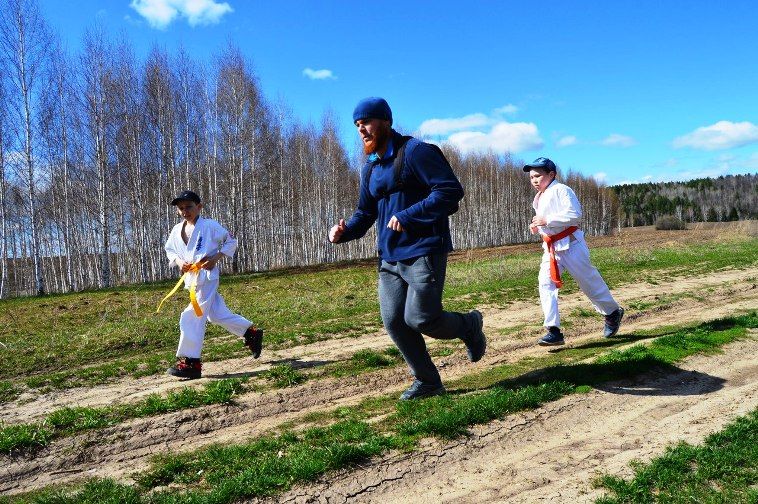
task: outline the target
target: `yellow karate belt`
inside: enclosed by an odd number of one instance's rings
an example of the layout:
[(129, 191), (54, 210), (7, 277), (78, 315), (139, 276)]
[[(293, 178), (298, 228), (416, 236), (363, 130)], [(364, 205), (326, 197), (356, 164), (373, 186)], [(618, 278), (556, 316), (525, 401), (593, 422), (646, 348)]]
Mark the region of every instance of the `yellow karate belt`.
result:
[[(185, 277), (190, 273), (194, 273), (197, 274), (200, 270), (205, 261), (200, 261), (191, 265), (190, 269), (181, 276), (176, 284), (173, 288), (160, 302), (157, 307), (156, 312), (157, 314), (159, 312), (164, 302), (176, 293), (179, 289), (184, 281)], [(189, 292), (190, 302), (197, 317), (201, 317), (203, 314), (201, 307), (197, 301), (196, 292), (197, 276), (190, 286)]]

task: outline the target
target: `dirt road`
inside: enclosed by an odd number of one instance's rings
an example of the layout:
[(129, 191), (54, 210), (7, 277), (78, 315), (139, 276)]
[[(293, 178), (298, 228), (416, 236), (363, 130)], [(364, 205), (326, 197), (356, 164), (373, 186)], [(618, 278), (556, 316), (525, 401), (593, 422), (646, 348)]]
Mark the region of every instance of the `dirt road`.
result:
[[(565, 398), (536, 411), (514, 416), (473, 429), (474, 436), (445, 445), (430, 440), (419, 453), (374, 461), (370, 465), (288, 493), (284, 498), (294, 500), (340, 501), (349, 498), (381, 502), (427, 500), (536, 502), (555, 498), (589, 500), (593, 495), (589, 482), (597, 470), (624, 473), (628, 460), (658, 455), (666, 444), (682, 439), (695, 441), (758, 404), (755, 358), (758, 343), (753, 339), (730, 346), (724, 355), (695, 358), (685, 364), (681, 374), (647, 378), (642, 384), (621, 384), (615, 388)], [(217, 442), (236, 441), (256, 435), (310, 412), (357, 403), (365, 397), (398, 393), (409, 384), (407, 370), (400, 367), (351, 378), (313, 380), (289, 389), (245, 394), (232, 406), (212, 406), (131, 421), (112, 427), (57, 440), (33, 455), (0, 456), (0, 493), (11, 494), (91, 476), (130, 480), (130, 473), (146, 468), (152, 454), (189, 450)], [(619, 287), (613, 293), (624, 306), (632, 302), (650, 302), (656, 306), (643, 312), (629, 311), (620, 336), (651, 327), (702, 321), (758, 308), (757, 268), (746, 270), (727, 270), (695, 277)], [(489, 336), (488, 354), (475, 366), (467, 362), (463, 345), (454, 354), (437, 360), (446, 381), (497, 364), (543, 354), (546, 350), (533, 344), (539, 333), (534, 303), (516, 302), (505, 310), (485, 309), (485, 331)], [(4, 405), (0, 419), (6, 423), (29, 422), (63, 406), (93, 406), (133, 400), (188, 385), (164, 375), (135, 379), (125, 379), (109, 385), (61, 391)], [(354, 339), (336, 339), (265, 354), (261, 362), (243, 358), (206, 364), (204, 378), (191, 383), (194, 387), (223, 376), (261, 372), (280, 359), (294, 359), (301, 364), (316, 364), (347, 359), (362, 348), (383, 349), (391, 345), (386, 335), (381, 333)], [(576, 345), (599, 339), (600, 323), (597, 317), (574, 317), (567, 343)], [(590, 305), (581, 294), (563, 297), (563, 313)]]
[(584, 395), (572, 395), (538, 409), (473, 428), (471, 436), (446, 444), (430, 440), (423, 449), (412, 454), (384, 458), (356, 471), (343, 473), (324, 482), (296, 489), (276, 498), (276, 502), (375, 502), (380, 503), (435, 502), (529, 502), (592, 502), (603, 493), (593, 488), (591, 480), (603, 473), (631, 476), (630, 460), (648, 460), (662, 453), (666, 446), (682, 441), (697, 443), (735, 418), (758, 407), (758, 338), (729, 345), (722, 355), (690, 358), (675, 374), (641, 376), (636, 382), (620, 382)]

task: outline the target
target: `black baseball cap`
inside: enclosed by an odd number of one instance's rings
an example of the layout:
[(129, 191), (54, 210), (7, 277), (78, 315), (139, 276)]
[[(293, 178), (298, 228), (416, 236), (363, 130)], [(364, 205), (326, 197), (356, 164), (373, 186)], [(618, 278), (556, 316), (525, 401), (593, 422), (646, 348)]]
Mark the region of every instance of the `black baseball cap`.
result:
[(201, 201), (199, 196), (194, 192), (189, 190), (185, 190), (180, 193), (171, 201), (171, 205), (177, 205), (181, 201), (190, 201), (199, 204)]
[(523, 172), (528, 172), (533, 169), (544, 169), (548, 171), (557, 171), (555, 163), (549, 159), (544, 157), (539, 157), (532, 162), (523, 166)]

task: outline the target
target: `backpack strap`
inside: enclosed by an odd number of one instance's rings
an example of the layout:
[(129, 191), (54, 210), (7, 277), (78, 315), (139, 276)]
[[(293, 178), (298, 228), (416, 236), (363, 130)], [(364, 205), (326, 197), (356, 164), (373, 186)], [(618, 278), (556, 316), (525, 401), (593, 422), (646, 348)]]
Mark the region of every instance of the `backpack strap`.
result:
[[(404, 164), (404, 153), (407, 142), (414, 137), (410, 136), (402, 136), (398, 146), (394, 146), (393, 163), (393, 170), (396, 190), (394, 192), (401, 190), (403, 185), (402, 175), (402, 171)], [(368, 186), (374, 167), (378, 164), (385, 160), (379, 158), (370, 163), (363, 182)]]
[(393, 168), (396, 190), (400, 192), (403, 188), (404, 180), (402, 177), (402, 172), (404, 165), (404, 155), (406, 146), (409, 140), (413, 138), (412, 136), (403, 136), (399, 146), (396, 150), (395, 157), (393, 163)]

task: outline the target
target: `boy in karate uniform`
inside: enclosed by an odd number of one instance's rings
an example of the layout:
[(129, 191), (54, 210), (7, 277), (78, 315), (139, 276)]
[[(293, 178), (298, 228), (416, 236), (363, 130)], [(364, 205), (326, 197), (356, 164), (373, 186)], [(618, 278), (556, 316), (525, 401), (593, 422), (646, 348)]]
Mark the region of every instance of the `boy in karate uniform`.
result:
[(591, 264), (589, 252), (583, 233), (579, 228), (582, 214), (580, 203), (572, 189), (556, 180), (556, 165), (549, 159), (541, 157), (523, 167), (524, 172), (528, 172), (532, 186), (538, 191), (532, 204), (536, 213), (530, 224), (530, 232), (542, 235), (544, 252), (539, 273), (539, 292), (547, 332), (537, 343), (541, 345), (564, 345), (564, 337), (561, 331), (558, 307), (558, 290), (562, 285), (560, 273), (567, 269), (598, 312), (605, 316), (604, 338), (611, 337), (618, 332), (624, 311), (613, 298), (607, 285), (596, 268)]
[(219, 325), (244, 340), (244, 346), (248, 347), (256, 359), (261, 355), (263, 331), (257, 328), (247, 319), (230, 311), (218, 291), (220, 273), (215, 264), (226, 255), (232, 257), (237, 247), (237, 240), (220, 224), (214, 220), (200, 217), (200, 212), (203, 206), (198, 195), (186, 189), (170, 202), (184, 220), (174, 226), (165, 245), (165, 249), (170, 265), (176, 265), (185, 275), (185, 288), (192, 292), (194, 286), (195, 298), (180, 315), (180, 338), (176, 355), (178, 359), (175, 365), (167, 370), (168, 374), (184, 378), (199, 378), (201, 374), (201, 353), (205, 332), (206, 320)]

